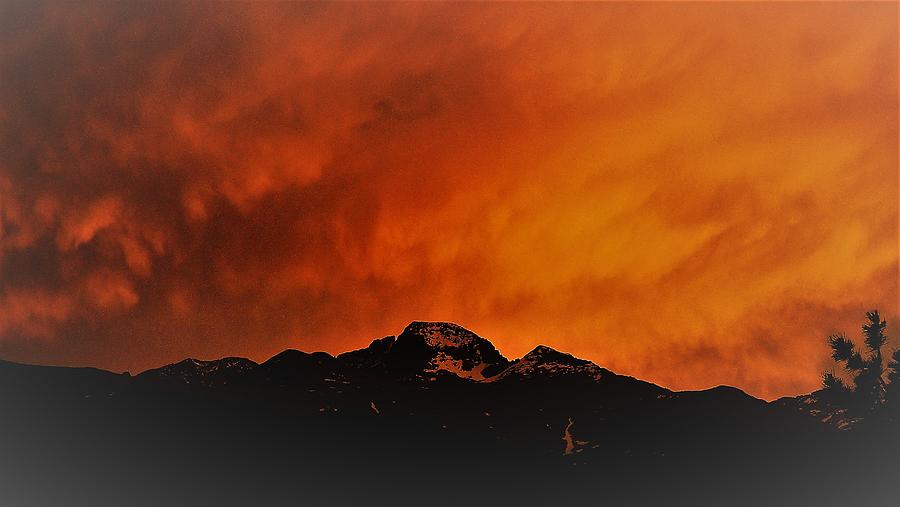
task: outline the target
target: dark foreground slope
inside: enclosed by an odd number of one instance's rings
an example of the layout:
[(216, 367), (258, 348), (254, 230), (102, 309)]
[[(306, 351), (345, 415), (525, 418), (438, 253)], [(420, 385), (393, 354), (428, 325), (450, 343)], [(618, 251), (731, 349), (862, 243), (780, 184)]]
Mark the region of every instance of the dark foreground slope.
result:
[(516, 361), (508, 361), (487, 340), (452, 324), (414, 323), (398, 336), (377, 340), (368, 348), (338, 356), (288, 350), (261, 364), (238, 358), (209, 361), (188, 360), (131, 377), (92, 369), (52, 368), (0, 362), (0, 505), (571, 505), (575, 504), (678, 505), (896, 505), (900, 430), (887, 421), (860, 421), (844, 432), (784, 400), (769, 404), (727, 386), (699, 392), (673, 392), (542, 346)]

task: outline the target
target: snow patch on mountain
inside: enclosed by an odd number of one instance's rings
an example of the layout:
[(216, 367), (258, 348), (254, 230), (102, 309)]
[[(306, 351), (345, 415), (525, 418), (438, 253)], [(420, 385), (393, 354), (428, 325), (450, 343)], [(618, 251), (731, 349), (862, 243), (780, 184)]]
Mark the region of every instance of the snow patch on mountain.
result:
[(438, 352), (433, 359), (429, 362), (429, 366), (425, 370), (426, 373), (435, 373), (438, 371), (445, 371), (466, 379), (479, 380), (485, 379), (483, 372), (489, 365), (483, 362), (476, 364), (470, 369), (466, 369), (463, 360), (455, 359), (443, 352)]
[(574, 440), (571, 431), (574, 421), (570, 416), (568, 419), (568, 423), (564, 430), (564, 434), (562, 438), (566, 445), (565, 446), (564, 454), (569, 455), (573, 454), (575, 447)]
[(413, 322), (404, 330), (403, 334), (407, 334), (419, 336), (423, 338), (427, 345), (437, 350), (441, 350), (449, 348), (458, 348), (475, 345), (480, 341), (486, 341), (485, 339), (466, 329), (456, 324), (444, 322)]
[(421, 339), (430, 352), (430, 356), (424, 368), (423, 373), (448, 372), (462, 378), (474, 380), (484, 380), (510, 364), (488, 340), (456, 324), (443, 322), (412, 322), (403, 332), (398, 339)]

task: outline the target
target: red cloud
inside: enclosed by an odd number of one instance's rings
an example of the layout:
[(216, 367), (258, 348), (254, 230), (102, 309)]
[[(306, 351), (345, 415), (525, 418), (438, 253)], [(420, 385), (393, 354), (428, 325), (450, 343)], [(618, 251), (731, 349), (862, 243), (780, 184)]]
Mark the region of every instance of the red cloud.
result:
[[(0, 315), (0, 356), (136, 370), (188, 356), (248, 355), (259, 360), (287, 346), (339, 352), (400, 329), (410, 320), (453, 320), (486, 334), (512, 357), (541, 341), (617, 369), (680, 389), (728, 382), (769, 397), (815, 388), (827, 358), (822, 336), (834, 327), (852, 331), (865, 309), (878, 306), (891, 322), (897, 321), (897, 7), (887, 4), (489, 4), (97, 4), (17, 3), (0, 12)], [(57, 338), (43, 347), (32, 344), (33, 336)]]

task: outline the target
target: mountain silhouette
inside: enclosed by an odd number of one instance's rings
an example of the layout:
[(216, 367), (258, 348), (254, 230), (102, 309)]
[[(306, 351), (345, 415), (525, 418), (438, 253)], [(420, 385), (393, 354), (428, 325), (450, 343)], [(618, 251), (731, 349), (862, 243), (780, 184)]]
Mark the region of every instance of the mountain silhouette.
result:
[(230, 357), (217, 360), (203, 361), (189, 358), (177, 363), (145, 371), (136, 377), (141, 380), (156, 381), (190, 385), (197, 384), (208, 387), (226, 384), (241, 374), (257, 367), (257, 363), (245, 358)]
[[(841, 472), (830, 465), (832, 455), (867, 463), (876, 478), (892, 473), (897, 462), (862, 458), (892, 449), (898, 437), (867, 429), (866, 421), (837, 425), (814, 393), (767, 403), (730, 386), (681, 393), (624, 375), (543, 345), (510, 362), (488, 340), (454, 323), (413, 322), (398, 335), (375, 339), (368, 347), (337, 355), (286, 350), (261, 363), (232, 357), (215, 360), (188, 359), (131, 376), (87, 368), (44, 367), (0, 362), (0, 402), (4, 408), (0, 440), (4, 450), (2, 496), (11, 505), (240, 505), (245, 503), (335, 505), (459, 505), (541, 505), (582, 503), (597, 500), (635, 504), (700, 505), (839, 505), (851, 500), (864, 505), (888, 505), (881, 489), (829, 487), (840, 480)], [(40, 486), (50, 479), (57, 486), (51, 490)]]
[(373, 342), (368, 348), (341, 354), (337, 358), (350, 364), (384, 373), (405, 376), (423, 375), (428, 373), (447, 372), (463, 378), (482, 380), (498, 373), (507, 367), (510, 362), (498, 352), (491, 342), (456, 324), (440, 322), (413, 322), (397, 337), (390, 336)]

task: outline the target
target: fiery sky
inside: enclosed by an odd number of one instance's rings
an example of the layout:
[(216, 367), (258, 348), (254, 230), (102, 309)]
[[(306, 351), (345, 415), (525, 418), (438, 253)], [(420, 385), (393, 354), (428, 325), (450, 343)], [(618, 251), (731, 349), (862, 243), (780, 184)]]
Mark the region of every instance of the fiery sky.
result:
[(450, 320), (488, 337), (509, 357), (518, 357), (540, 342), (671, 388), (700, 388), (727, 382), (767, 398), (815, 389), (829, 361), (824, 337), (836, 329), (857, 336), (865, 309), (881, 308), (898, 345), (898, 190), (897, 7), (896, 3), (504, 4), (57, 3), (2, 2), (0, 11), (0, 358), (135, 371), (184, 358), (242, 355), (261, 360), (287, 347), (338, 353), (400, 331), (410, 320)]

